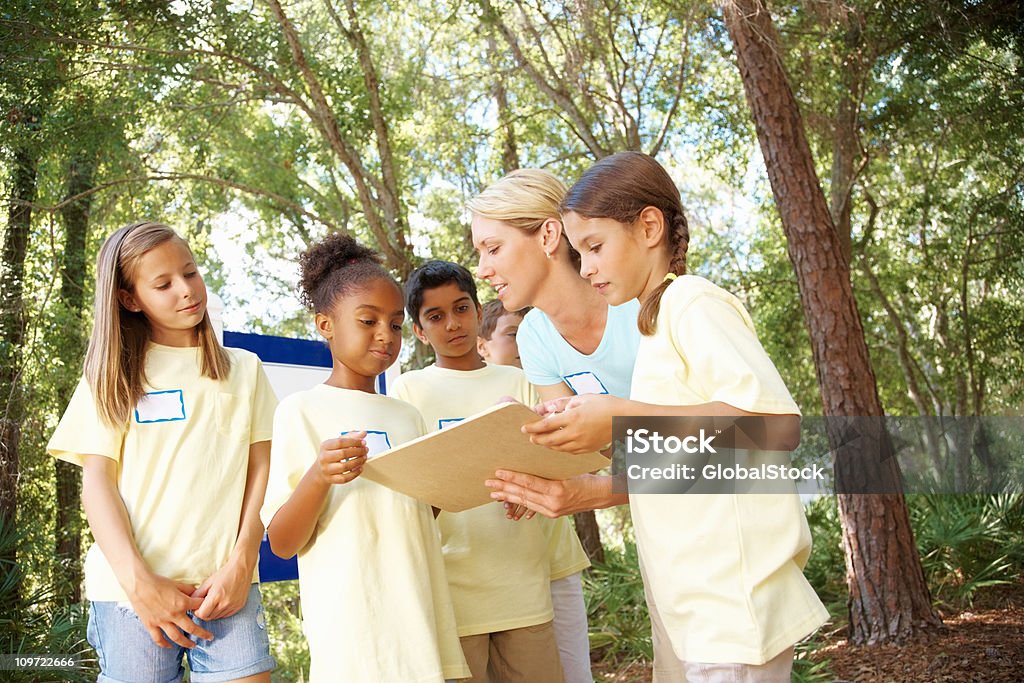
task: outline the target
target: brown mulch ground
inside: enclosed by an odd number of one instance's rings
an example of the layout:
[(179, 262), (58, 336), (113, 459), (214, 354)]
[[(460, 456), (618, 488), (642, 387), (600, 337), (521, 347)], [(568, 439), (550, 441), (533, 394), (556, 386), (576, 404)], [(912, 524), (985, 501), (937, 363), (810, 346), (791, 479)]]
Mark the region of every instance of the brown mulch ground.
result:
[(854, 647), (839, 639), (816, 650), (812, 658), (817, 661), (828, 660), (828, 668), (835, 680), (862, 683), (919, 682), (973, 682), (1024, 681), (1024, 583), (1015, 585), (992, 587), (976, 598), (973, 606), (956, 613), (942, 615), (946, 628), (939, 634), (925, 641), (904, 646)]
[[(827, 660), (828, 680), (845, 683), (896, 683), (911, 682), (934, 683), (1015, 682), (1024, 681), (1024, 582), (1012, 585), (992, 587), (976, 597), (973, 606), (960, 611), (942, 614), (946, 628), (939, 634), (923, 641), (903, 646), (859, 647), (848, 645), (840, 632), (831, 636), (810, 656), (813, 661)], [(594, 663), (595, 680), (605, 683), (648, 683), (651, 679), (649, 663), (637, 663), (623, 667)]]

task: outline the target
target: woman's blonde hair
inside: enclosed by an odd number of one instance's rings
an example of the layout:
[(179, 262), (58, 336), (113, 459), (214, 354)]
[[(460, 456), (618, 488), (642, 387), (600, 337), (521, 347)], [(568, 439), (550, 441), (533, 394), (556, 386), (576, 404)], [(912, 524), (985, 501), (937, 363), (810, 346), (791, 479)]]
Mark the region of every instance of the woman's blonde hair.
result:
[[(535, 233), (550, 219), (561, 221), (559, 208), (566, 195), (567, 188), (554, 174), (542, 169), (517, 169), (489, 186), (485, 190), (468, 202), (467, 207), (472, 214), (485, 218), (500, 221), (529, 234)], [(579, 255), (564, 237), (559, 242), (564, 244), (571, 263), (578, 269), (580, 262)]]
[[(92, 391), (100, 418), (112, 427), (122, 427), (128, 423), (131, 411), (145, 394), (145, 346), (150, 337), (150, 326), (144, 314), (129, 311), (121, 305), (118, 294), (120, 290), (133, 291), (139, 263), (144, 254), (168, 241), (178, 240), (188, 249), (187, 243), (171, 228), (160, 223), (142, 222), (123, 227), (111, 235), (102, 246), (97, 260), (95, 296), (95, 320), (86, 355), (84, 373)], [(226, 379), (231, 367), (230, 357), (218, 340), (207, 312), (195, 329), (198, 345), (201, 351), (201, 370), (203, 375), (215, 380)]]

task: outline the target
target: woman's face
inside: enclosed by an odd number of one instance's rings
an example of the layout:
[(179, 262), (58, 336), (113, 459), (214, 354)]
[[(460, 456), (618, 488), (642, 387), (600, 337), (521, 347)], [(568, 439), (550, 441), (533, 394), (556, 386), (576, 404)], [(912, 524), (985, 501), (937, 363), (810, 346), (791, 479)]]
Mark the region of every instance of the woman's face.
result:
[(538, 292), (549, 271), (552, 261), (547, 258), (543, 249), (541, 231), (530, 234), (498, 220), (474, 216), (471, 224), (473, 245), (480, 257), (476, 275), (495, 288), (497, 296), (506, 310), (515, 311), (534, 304)]

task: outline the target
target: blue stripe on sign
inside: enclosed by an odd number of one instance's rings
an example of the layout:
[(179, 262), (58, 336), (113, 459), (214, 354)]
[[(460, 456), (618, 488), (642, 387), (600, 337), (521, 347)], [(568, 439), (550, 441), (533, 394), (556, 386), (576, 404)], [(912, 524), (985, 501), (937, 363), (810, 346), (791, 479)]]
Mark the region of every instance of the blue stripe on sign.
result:
[(259, 550), (258, 565), (258, 572), (261, 583), (265, 583), (298, 579), (297, 557), (286, 559), (281, 558), (272, 552), (267, 536), (265, 533)]
[(312, 340), (296, 339), (255, 334), (224, 331), (224, 346), (245, 349), (254, 353), (264, 362), (331, 368), (333, 364), (330, 350), (325, 342)]

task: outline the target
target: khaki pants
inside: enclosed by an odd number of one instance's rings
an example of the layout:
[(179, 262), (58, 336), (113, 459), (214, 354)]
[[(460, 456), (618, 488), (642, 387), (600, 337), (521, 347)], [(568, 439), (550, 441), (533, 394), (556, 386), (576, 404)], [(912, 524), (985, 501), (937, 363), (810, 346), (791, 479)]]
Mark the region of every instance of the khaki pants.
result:
[(471, 683), (564, 683), (558, 647), (555, 638), (553, 625), (550, 621), (543, 624), (516, 629), (462, 637), (460, 640), (466, 660), (472, 672)]

